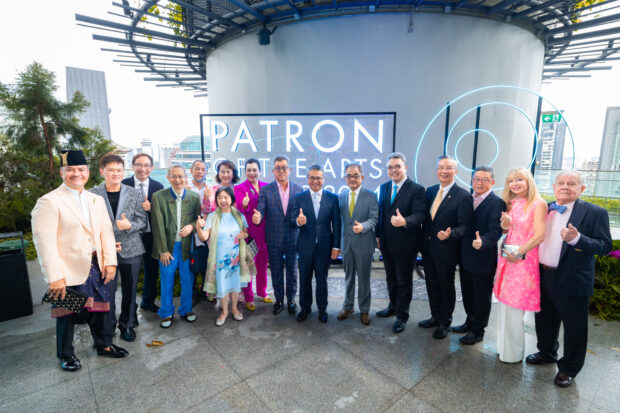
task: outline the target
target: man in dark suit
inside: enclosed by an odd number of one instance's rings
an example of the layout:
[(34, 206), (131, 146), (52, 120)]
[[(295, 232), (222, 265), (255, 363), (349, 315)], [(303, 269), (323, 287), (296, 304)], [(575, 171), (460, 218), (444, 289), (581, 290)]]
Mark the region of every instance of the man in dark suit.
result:
[(459, 270), (463, 303), (467, 316), (466, 320), (461, 326), (453, 327), (452, 331), (467, 334), (459, 339), (461, 344), (470, 345), (483, 340), (491, 309), (491, 298), (494, 277), (497, 265), (497, 244), (502, 234), (500, 222), (502, 212), (506, 210), (506, 204), (501, 198), (494, 194), (492, 189), (495, 183), (493, 169), (486, 166), (480, 166), (475, 169), (472, 179), (474, 216), (472, 231), (461, 240), (461, 260), (459, 266)]
[(460, 240), (466, 237), (470, 233), (473, 217), (473, 201), (471, 195), (455, 183), (455, 176), (457, 172), (456, 161), (445, 155), (440, 157), (437, 163), (437, 174), (440, 184), (427, 188), (426, 193), (426, 218), (424, 226), (424, 242), (423, 257), (425, 278), (431, 313), (431, 318), (419, 322), (419, 326), (424, 328), (437, 327), (433, 333), (433, 339), (444, 339), (450, 330), (456, 297), (454, 284), (456, 266), (459, 262), (460, 250)]
[(153, 161), (151, 155), (144, 153), (138, 153), (132, 157), (132, 168), (134, 175), (123, 180), (121, 183), (141, 190), (144, 198), (142, 205), (147, 214), (147, 229), (141, 234), (142, 241), (145, 251), (143, 255), (143, 263), (144, 273), (142, 299), (140, 307), (155, 313), (160, 309), (154, 302), (157, 295), (157, 291), (156, 286), (157, 282), (159, 265), (158, 261), (152, 257), (153, 239), (151, 228), (151, 209), (152, 195), (164, 187), (161, 183), (149, 177), (153, 167)]
[[(121, 332), (121, 338), (127, 341), (134, 341), (136, 337), (135, 328), (138, 324), (136, 312), (136, 292), (142, 256), (145, 252), (141, 238), (141, 234), (147, 227), (146, 211), (142, 208), (143, 194), (137, 189), (121, 183), (124, 173), (124, 161), (118, 154), (108, 153), (103, 156), (100, 161), (100, 174), (104, 177), (105, 182), (91, 189), (92, 192), (103, 197), (113, 226), (116, 243), (121, 249), (117, 257), (121, 283), (122, 296), (121, 309), (118, 325)], [(104, 324), (104, 333), (113, 336), (117, 321), (115, 309), (115, 298), (118, 276), (110, 282), (111, 295), (110, 308)]]
[[(276, 300), (274, 304), (273, 314), (277, 315), (282, 311), (285, 293), (287, 298), (289, 314), (295, 315), (297, 309), (295, 301), (297, 286), (296, 266), (297, 262), (296, 245), (299, 229), (290, 225), (289, 216), (294, 197), (303, 191), (301, 187), (289, 181), (290, 171), (288, 164), (288, 157), (281, 155), (275, 158), (273, 172), (275, 177), (275, 181), (261, 188), (257, 207), (252, 218), (254, 224), (259, 225), (264, 216), (266, 220), (266, 239), (272, 283)], [(284, 286), (284, 268), (286, 268), (286, 292)]]
[(538, 352), (527, 357), (525, 362), (536, 365), (556, 362), (560, 324), (564, 325), (564, 353), (562, 358), (557, 360), (558, 372), (553, 380), (556, 385), (562, 387), (569, 387), (585, 362), (587, 343), (589, 297), (593, 294), (594, 282), (595, 256), (609, 254), (612, 244), (607, 210), (578, 199), (585, 188), (577, 171), (564, 171), (559, 173), (553, 186), (556, 201), (549, 204), (545, 238), (538, 248), (541, 279), (541, 311), (535, 314)]
[(421, 225), (424, 220), (424, 188), (407, 177), (406, 172), (407, 168), (405, 155), (396, 152), (389, 155), (387, 159), (387, 173), (391, 180), (381, 185), (379, 199), (379, 220), (376, 230), (377, 244), (381, 251), (386, 273), (386, 278), (390, 300), (387, 308), (375, 314), (379, 317), (388, 317), (396, 315), (396, 320), (393, 325), (392, 330), (396, 335), (404, 330), (409, 317), (409, 309), (412, 296), (412, 280), (416, 257), (420, 245)]
[(370, 279), (373, 254), (375, 250), (375, 228), (378, 221), (379, 209), (376, 193), (362, 187), (364, 177), (361, 164), (357, 163), (347, 164), (345, 178), (349, 191), (343, 191), (339, 196), (340, 212), (342, 224), (341, 248), (345, 273), (346, 294), (342, 309), (337, 318), (343, 320), (349, 317), (353, 312), (355, 293), (356, 275), (358, 282), (358, 303), (361, 315), (360, 320), (365, 325), (370, 325), (370, 318), (369, 314), (371, 299)]
[(295, 196), (290, 214), (290, 225), (299, 228), (299, 235), (297, 241), (297, 251), (299, 258), (300, 284), (300, 305), (301, 309), (297, 317), (298, 322), (304, 321), (311, 312), (312, 300), (312, 277), (314, 272), (316, 283), (316, 300), (319, 313), (318, 319), (324, 323), (328, 320), (326, 309), (328, 304), (327, 275), (331, 261), (338, 257), (340, 244), (341, 226), (338, 197), (334, 194), (323, 189), (324, 175), (322, 168), (318, 165), (314, 165), (309, 168), (308, 177), (309, 189)]

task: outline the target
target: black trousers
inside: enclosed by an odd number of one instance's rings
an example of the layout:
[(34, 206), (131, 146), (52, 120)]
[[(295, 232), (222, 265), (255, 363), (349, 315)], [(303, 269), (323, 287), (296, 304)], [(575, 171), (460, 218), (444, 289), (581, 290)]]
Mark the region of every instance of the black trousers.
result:
[(386, 273), (386, 279), (390, 300), (389, 309), (395, 310), (397, 319), (406, 322), (408, 321), (410, 304), (412, 299), (412, 295), (413, 285), (412, 280), (416, 257), (414, 253), (408, 254), (404, 254), (392, 253), (384, 248), (381, 252)]
[(463, 305), (467, 315), (466, 324), (470, 326), (470, 330), (477, 336), (483, 336), (488, 323), (491, 310), (491, 300), (494, 277), (495, 273), (483, 275), (467, 272), (460, 265), (460, 279), (463, 301)]
[(122, 295), (120, 316), (118, 319), (118, 326), (121, 328), (132, 328), (138, 325), (136, 310), (137, 312), (136, 296), (137, 284), (141, 263), (141, 256), (127, 258), (123, 258), (117, 255), (118, 265), (118, 271), (116, 277), (109, 283), (111, 291), (110, 300), (110, 309), (105, 320), (104, 334), (113, 337), (117, 322), (115, 300), (118, 283), (120, 276), (121, 291)]
[(559, 294), (555, 286), (555, 272), (545, 271), (541, 265), (540, 269), (541, 277), (541, 311), (535, 315), (537, 337), (538, 341), (537, 346), (542, 355), (550, 359), (556, 359), (559, 346), (558, 338), (561, 322), (564, 327), (564, 352), (563, 356), (557, 363), (559, 371), (572, 377), (576, 376), (584, 365), (587, 347), (589, 296), (581, 297), (573, 297)]
[(107, 316), (107, 312), (89, 312), (84, 308), (82, 312), (72, 314), (62, 317), (56, 319), (57, 358), (69, 358), (74, 355), (73, 339), (74, 335), (74, 325), (85, 321), (88, 323), (96, 348), (104, 348), (109, 346), (113, 343), (111, 337), (103, 335), (104, 327), (104, 323)]
[(154, 305), (154, 302), (157, 295), (157, 283), (159, 267), (159, 261), (151, 257), (153, 245), (153, 237), (151, 232), (142, 233), (142, 240), (145, 250), (143, 257), (144, 271), (142, 302), (143, 305), (150, 306)]
[(299, 280), (300, 306), (302, 310), (310, 311), (312, 304), (312, 279), (314, 274), (316, 285), (316, 297), (317, 307), (320, 313), (326, 311), (328, 300), (327, 275), (331, 261), (331, 256), (318, 254), (316, 244), (312, 255), (299, 255), (298, 259), (299, 271)]
[(425, 279), (431, 314), (438, 324), (444, 326), (450, 326), (452, 322), (452, 316), (455, 306), (456, 299), (455, 284), (455, 273), (456, 265), (449, 265), (442, 262), (440, 256), (436, 259), (427, 253), (424, 257), (424, 265)]

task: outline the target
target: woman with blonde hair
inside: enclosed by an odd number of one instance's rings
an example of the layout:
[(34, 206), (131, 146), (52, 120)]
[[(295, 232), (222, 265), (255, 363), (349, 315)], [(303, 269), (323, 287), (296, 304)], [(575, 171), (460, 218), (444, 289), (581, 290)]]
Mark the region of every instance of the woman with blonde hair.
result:
[(506, 235), (498, 262), (494, 287), (494, 293), (499, 301), (498, 330), (497, 346), (500, 360), (509, 363), (519, 362), (524, 358), (525, 345), (524, 312), (540, 312), (540, 282), (538, 246), (544, 239), (547, 204), (540, 196), (536, 188), (532, 174), (526, 168), (517, 168), (508, 172), (502, 197), (507, 205), (509, 211), (502, 213), (501, 226)]

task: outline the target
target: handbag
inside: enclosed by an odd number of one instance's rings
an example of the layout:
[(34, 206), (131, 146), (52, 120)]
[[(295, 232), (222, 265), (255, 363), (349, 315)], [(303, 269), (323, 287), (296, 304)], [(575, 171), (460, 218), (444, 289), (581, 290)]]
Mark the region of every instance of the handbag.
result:
[(253, 259), (254, 259), (257, 254), (259, 249), (255, 241), (252, 237), (248, 236), (246, 240), (246, 244), (247, 250)]
[(75, 313), (80, 313), (84, 306), (88, 298), (89, 297), (85, 294), (67, 286), (64, 300), (59, 297), (57, 298), (53, 297), (50, 291), (46, 292), (42, 299), (42, 302), (46, 302), (51, 304), (57, 307), (61, 307), (66, 309)]
[(192, 235), (192, 241), (190, 253), (190, 271), (194, 274), (205, 274), (207, 265), (208, 249), (207, 245), (201, 246), (195, 246), (195, 240)]

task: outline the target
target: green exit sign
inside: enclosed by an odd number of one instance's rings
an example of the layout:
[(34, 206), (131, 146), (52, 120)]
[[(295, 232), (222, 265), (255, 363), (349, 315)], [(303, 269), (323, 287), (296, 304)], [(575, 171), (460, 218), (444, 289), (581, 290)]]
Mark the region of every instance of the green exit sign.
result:
[(562, 118), (561, 115), (562, 114), (556, 114), (550, 115), (552, 114), (548, 114), (542, 116), (543, 123), (555, 123), (560, 122)]

